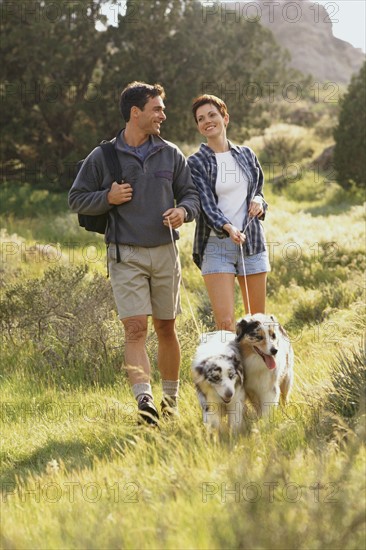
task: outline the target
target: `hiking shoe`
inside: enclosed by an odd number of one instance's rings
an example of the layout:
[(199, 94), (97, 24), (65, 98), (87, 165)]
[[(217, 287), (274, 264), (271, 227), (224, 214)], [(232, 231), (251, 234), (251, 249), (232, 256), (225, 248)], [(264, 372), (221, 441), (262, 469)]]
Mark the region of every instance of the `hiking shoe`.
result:
[(140, 424), (145, 422), (151, 425), (157, 425), (159, 420), (159, 415), (154, 403), (153, 398), (148, 395), (144, 395), (138, 402), (138, 406), (139, 422)]
[(161, 402), (161, 413), (163, 418), (168, 419), (177, 418), (179, 415), (177, 402), (177, 398), (166, 395), (163, 395), (163, 398)]

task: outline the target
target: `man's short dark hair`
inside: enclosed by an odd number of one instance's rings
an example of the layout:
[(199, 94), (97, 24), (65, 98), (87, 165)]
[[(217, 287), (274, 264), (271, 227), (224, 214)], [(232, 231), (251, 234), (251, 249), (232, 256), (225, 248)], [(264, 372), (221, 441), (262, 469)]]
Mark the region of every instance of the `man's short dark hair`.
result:
[(219, 112), (223, 118), (228, 114), (227, 106), (224, 101), (216, 96), (208, 94), (204, 94), (197, 97), (193, 100), (192, 105), (192, 112), (197, 124), (197, 118), (196, 114), (199, 107), (206, 104), (211, 104), (216, 107)]
[(126, 123), (130, 120), (130, 112), (132, 107), (136, 106), (142, 111), (149, 99), (159, 96), (163, 99), (165, 98), (165, 89), (159, 84), (150, 85), (143, 82), (134, 81), (134, 82), (128, 84), (121, 94), (120, 101), (120, 111)]

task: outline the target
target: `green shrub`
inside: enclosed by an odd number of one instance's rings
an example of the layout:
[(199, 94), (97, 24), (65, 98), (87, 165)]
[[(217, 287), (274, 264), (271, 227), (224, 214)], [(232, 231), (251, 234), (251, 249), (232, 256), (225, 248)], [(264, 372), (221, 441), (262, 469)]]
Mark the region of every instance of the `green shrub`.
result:
[(265, 136), (263, 140), (264, 144), (264, 147), (260, 156), (261, 163), (277, 163), (281, 166), (285, 168), (288, 164), (300, 161), (305, 157), (309, 157), (313, 154), (313, 150), (305, 146), (302, 139), (297, 136), (278, 135), (269, 137)]
[(325, 409), (334, 414), (341, 416), (353, 428), (359, 416), (365, 413), (366, 383), (366, 356), (365, 341), (358, 348), (354, 349), (348, 354), (345, 352), (339, 352), (337, 359), (337, 363), (332, 371), (331, 380), (332, 388), (327, 398)]
[[(350, 250), (331, 242), (324, 242), (321, 241), (317, 244), (319, 249), (313, 248), (313, 254), (308, 254), (302, 253), (300, 258), (295, 261), (291, 261), (285, 257), (277, 256), (270, 275), (268, 279), (268, 296), (275, 296), (280, 286), (288, 287), (294, 285), (301, 287), (305, 290), (311, 289), (322, 290), (323, 286), (336, 289), (343, 283), (347, 283), (352, 275), (359, 272), (360, 276), (366, 268), (366, 260), (365, 255), (362, 249)], [(354, 290), (356, 298), (359, 294)], [(330, 299), (334, 303), (334, 298)]]
[(347, 284), (338, 282), (333, 285), (323, 285), (321, 289), (309, 290), (304, 297), (299, 300), (298, 304), (294, 307), (292, 319), (295, 324), (309, 324), (322, 322), (328, 317), (333, 310), (347, 308), (357, 297), (357, 291), (350, 289)]
[(320, 119), (315, 126), (314, 131), (316, 136), (322, 140), (326, 140), (332, 138), (333, 136), (335, 125), (337, 124), (337, 120), (333, 113), (325, 113)]
[(67, 193), (52, 193), (45, 189), (35, 188), (28, 183), (23, 183), (15, 181), (3, 183), (0, 188), (0, 214), (12, 215), (18, 218), (36, 217), (47, 216), (65, 212), (68, 208), (67, 203)]
[(338, 181), (341, 186), (346, 189), (352, 189), (352, 181), (357, 187), (364, 188), (366, 183), (366, 134), (365, 130), (366, 122), (366, 60), (359, 73), (353, 77), (346, 94), (341, 101), (341, 108), (339, 116), (339, 123), (334, 133), (334, 137), (336, 142), (334, 154), (334, 162), (338, 177)]
[(5, 346), (19, 354), (26, 346), (43, 367), (50, 367), (53, 371), (84, 367), (92, 376), (104, 366), (121, 362), (122, 339), (121, 328), (114, 312), (114, 303), (109, 281), (97, 273), (89, 273), (86, 265), (66, 267), (60, 265), (47, 269), (42, 277), (24, 280), (9, 284), (4, 287), (0, 304), (0, 324)]
[(314, 172), (310, 171), (307, 171), (301, 174), (301, 179), (297, 178), (293, 182), (289, 177), (283, 186), (285, 189), (285, 195), (289, 200), (302, 201), (313, 201), (321, 199), (324, 195), (326, 191), (326, 184), (324, 179), (319, 181), (314, 176)]

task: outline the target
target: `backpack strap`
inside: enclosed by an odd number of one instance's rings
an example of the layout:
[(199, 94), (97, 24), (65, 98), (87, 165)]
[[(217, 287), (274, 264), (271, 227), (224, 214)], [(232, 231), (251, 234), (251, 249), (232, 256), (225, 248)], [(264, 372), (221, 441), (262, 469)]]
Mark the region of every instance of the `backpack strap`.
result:
[[(122, 169), (117, 154), (114, 144), (109, 141), (101, 142), (100, 146), (102, 150), (108, 169), (111, 172), (112, 180), (118, 183), (123, 183), (122, 174)], [(120, 252), (117, 240), (117, 224), (115, 218), (115, 236), (116, 254), (116, 258), (117, 264), (121, 262)], [(113, 207), (110, 212), (113, 216)]]
[(118, 183), (122, 183), (122, 172), (121, 165), (119, 161), (115, 147), (115, 145), (109, 141), (100, 143), (101, 150), (102, 149), (107, 166), (112, 176), (113, 180)]

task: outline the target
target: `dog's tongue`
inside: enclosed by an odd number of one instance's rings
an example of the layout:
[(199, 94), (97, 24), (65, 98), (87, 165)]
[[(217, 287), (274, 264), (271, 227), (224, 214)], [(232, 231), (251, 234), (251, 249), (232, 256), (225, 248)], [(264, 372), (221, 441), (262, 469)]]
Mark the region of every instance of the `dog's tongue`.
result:
[(260, 355), (266, 364), (266, 365), (269, 370), (274, 370), (272, 369), (276, 368), (276, 363), (274, 357), (271, 355), (264, 354), (260, 349), (255, 346), (254, 347), (255, 351)]
[(270, 355), (263, 354), (263, 358), (265, 362), (267, 367), (270, 370), (274, 370), (272, 369), (276, 368), (276, 363), (274, 357)]

